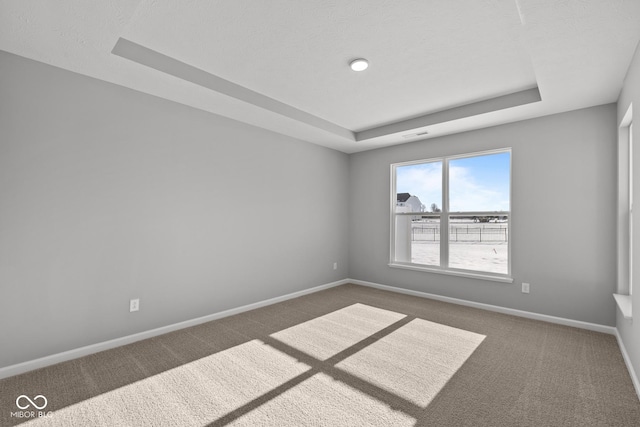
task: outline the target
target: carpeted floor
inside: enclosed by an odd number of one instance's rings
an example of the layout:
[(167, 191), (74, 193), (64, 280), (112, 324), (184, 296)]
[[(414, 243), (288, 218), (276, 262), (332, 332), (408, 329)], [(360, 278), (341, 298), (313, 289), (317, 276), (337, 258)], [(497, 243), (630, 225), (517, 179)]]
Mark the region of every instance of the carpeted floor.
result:
[[(0, 380), (0, 425), (125, 426), (149, 425), (202, 426), (209, 425), (292, 426), (640, 426), (640, 405), (614, 336), (562, 326), (353, 285), (345, 285), (2, 380)], [(24, 394), (40, 407), (46, 398), (45, 418), (17, 418), (16, 398)], [(20, 405), (32, 404), (23, 398)]]

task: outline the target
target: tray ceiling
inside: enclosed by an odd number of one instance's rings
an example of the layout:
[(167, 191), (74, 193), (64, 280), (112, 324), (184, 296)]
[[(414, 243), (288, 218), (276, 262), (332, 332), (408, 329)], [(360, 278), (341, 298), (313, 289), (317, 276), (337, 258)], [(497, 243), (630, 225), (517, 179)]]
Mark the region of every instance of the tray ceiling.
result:
[[(364, 150), (607, 103), (616, 101), (628, 66), (640, 36), (640, 2), (633, 0), (590, 1), (584, 0), (473, 0), (447, 1), (329, 0), (158, 1), (154, 0), (93, 2), (67, 0), (56, 2), (6, 0), (0, 3), (0, 49), (317, 144), (349, 152)], [(367, 57), (371, 67), (358, 74), (348, 67), (350, 59)]]

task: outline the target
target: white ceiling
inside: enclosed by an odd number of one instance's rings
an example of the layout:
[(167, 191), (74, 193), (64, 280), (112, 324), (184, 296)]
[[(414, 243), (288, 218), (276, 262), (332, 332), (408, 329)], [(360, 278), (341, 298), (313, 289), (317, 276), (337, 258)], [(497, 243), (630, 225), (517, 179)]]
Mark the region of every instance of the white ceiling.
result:
[[(0, 4), (0, 49), (19, 55), (349, 153), (587, 107), (616, 101), (628, 66), (640, 36), (640, 0), (216, 0), (120, 0), (98, 1), (76, 0), (3, 0)], [(370, 60), (370, 69), (358, 74), (349, 69), (348, 63), (359, 56)], [(429, 135), (405, 137), (426, 131)]]

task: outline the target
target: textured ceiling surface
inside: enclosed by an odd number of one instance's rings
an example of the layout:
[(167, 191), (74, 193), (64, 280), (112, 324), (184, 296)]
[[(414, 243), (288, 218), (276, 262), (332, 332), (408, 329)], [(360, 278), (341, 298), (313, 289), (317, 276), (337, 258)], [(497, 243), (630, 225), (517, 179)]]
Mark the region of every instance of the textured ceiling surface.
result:
[[(275, 0), (271, 1), (231, 1), (222, 9), (217, 2), (199, 2), (198, 7), (184, 8), (180, 2), (149, 2), (144, 4), (123, 34), (125, 38), (349, 129), (358, 130), (467, 102), (517, 91), (535, 86), (535, 77), (527, 52), (520, 48), (519, 38), (520, 23), (515, 3), (472, 0), (401, 1), (375, 0), (329, 0), (308, 1)], [(349, 61), (359, 57), (369, 58), (371, 64), (366, 73), (355, 73), (348, 68)]]
[[(228, 1), (112, 0), (105, 2), (78, 0), (5, 0), (0, 3), (0, 49), (49, 64), (239, 120), (277, 132), (347, 152), (353, 152), (414, 140), (405, 135), (425, 132), (431, 137), (616, 101), (629, 63), (640, 36), (640, 1), (636, 0), (371, 0), (242, 0)], [(350, 60), (362, 56), (370, 61), (370, 69), (358, 74), (347, 68)], [(505, 94), (515, 100), (534, 89), (538, 98), (504, 106)], [(122, 55), (114, 47), (126, 42), (141, 49)]]

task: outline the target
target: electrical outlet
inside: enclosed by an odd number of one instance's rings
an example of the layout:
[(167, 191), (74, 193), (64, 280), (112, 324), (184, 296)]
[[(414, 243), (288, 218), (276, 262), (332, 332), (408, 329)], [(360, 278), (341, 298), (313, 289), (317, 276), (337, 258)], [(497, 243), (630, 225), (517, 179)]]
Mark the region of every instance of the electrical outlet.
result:
[(339, 263), (335, 262), (333, 264), (333, 270), (337, 270), (338, 266), (338, 264)]
[(130, 302), (130, 312), (140, 311), (139, 310), (139, 299), (131, 299)]
[(528, 283), (523, 282), (522, 285), (522, 293), (524, 293), (528, 294), (530, 291), (530, 284)]

